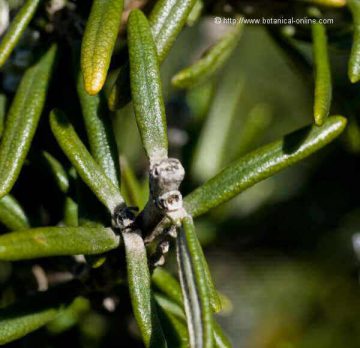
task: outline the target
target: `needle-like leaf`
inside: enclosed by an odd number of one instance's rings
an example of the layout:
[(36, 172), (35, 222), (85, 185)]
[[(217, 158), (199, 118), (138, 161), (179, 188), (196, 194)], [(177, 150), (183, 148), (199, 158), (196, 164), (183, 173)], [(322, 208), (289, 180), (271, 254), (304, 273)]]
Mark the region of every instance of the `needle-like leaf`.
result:
[(169, 347), (174, 348), (189, 348), (189, 340), (186, 323), (185, 321), (180, 319), (172, 313), (165, 308), (161, 306), (161, 301), (158, 301), (160, 294), (156, 298), (158, 312), (167, 341)]
[(81, 75), (79, 74), (77, 86), (77, 89), (80, 101), (91, 154), (115, 186), (119, 187), (119, 179), (120, 175), (119, 162), (119, 158), (116, 144), (110, 118), (105, 109), (100, 95), (94, 96), (90, 96), (86, 93)]
[(188, 16), (197, 0), (158, 0), (149, 17), (149, 21), (156, 46), (160, 63), (164, 60), (186, 22)]
[(46, 164), (53, 176), (57, 185), (61, 192), (66, 193), (69, 189), (69, 181), (68, 176), (64, 168), (60, 162), (48, 152), (44, 151), (43, 154), (44, 159)]
[[(179, 284), (175, 278), (165, 270), (161, 268), (157, 268), (154, 272), (152, 276), (152, 280), (155, 286), (161, 291), (178, 304), (182, 306), (182, 300), (180, 296), (181, 292), (181, 288)], [(192, 235), (192, 239), (196, 241), (195, 246), (193, 247), (197, 249), (197, 253), (201, 259), (203, 264), (203, 271), (206, 279), (209, 292), (210, 301), (213, 311), (216, 312), (220, 311), (222, 307), (220, 297), (216, 289), (206, 260), (199, 242), (196, 235)], [(195, 229), (191, 229), (190, 233), (195, 233)]]
[[(166, 297), (156, 294), (155, 297), (157, 302), (161, 307), (161, 308), (165, 310), (167, 314), (170, 314), (175, 317), (179, 319), (181, 322), (186, 323), (185, 315), (183, 309), (184, 305), (182, 299), (181, 289), (179, 283), (175, 280), (176, 285), (180, 289), (174, 300), (171, 296)], [(213, 323), (214, 335), (214, 346), (221, 348), (231, 348), (232, 346), (229, 340), (224, 333), (218, 323), (214, 319)], [(168, 293), (164, 292), (166, 295)]]
[(77, 226), (79, 225), (78, 212), (78, 205), (71, 197), (67, 197), (65, 198), (64, 207), (64, 222), (66, 226)]
[(81, 66), (83, 74), (85, 90), (88, 94), (93, 95), (97, 94), (102, 88), (106, 79), (107, 73), (110, 63), (111, 57), (115, 44), (120, 25), (124, 4), (124, 0), (93, 0), (93, 3), (88, 21), (85, 30), (82, 43), (81, 54)]
[(82, 179), (89, 187), (102, 203), (109, 209), (110, 213), (114, 212), (115, 208), (123, 204), (124, 202), (119, 190), (111, 181), (95, 161), (77, 135), (74, 129), (64, 114), (58, 110), (51, 111), (50, 120), (51, 128), (60, 146)]
[[(197, 0), (158, 0), (149, 16), (149, 22), (157, 53), (159, 62), (160, 65), (164, 60), (186, 22), (188, 16), (196, 1)], [(108, 102), (110, 109), (114, 110), (123, 106), (131, 100), (131, 96), (128, 92), (129, 81), (129, 64), (127, 63), (122, 66), (119, 72), (117, 79), (111, 91)]]
[(349, 63), (348, 68), (348, 72), (349, 78), (352, 83), (357, 83), (360, 79), (360, 0), (348, 0), (347, 3), (350, 10), (352, 14), (353, 20), (353, 39), (352, 46)]
[(119, 238), (110, 228), (98, 227), (44, 227), (8, 233), (0, 236), (0, 260), (14, 261), (28, 259), (53, 256), (87, 254), (85, 255), (99, 254), (116, 248), (119, 244)]
[(327, 37), (325, 25), (320, 23), (312, 24), (313, 43), (315, 71), (315, 87), (314, 110), (315, 125), (322, 126), (330, 111), (332, 95), (331, 75), (329, 58), (328, 53)]
[(6, 110), (6, 96), (2, 94), (0, 94), (0, 137), (1, 137), (3, 130), (5, 120)]
[(156, 163), (157, 161), (167, 157), (167, 152), (168, 148), (165, 109), (162, 94), (162, 90), (157, 56), (155, 46), (147, 19), (140, 10), (135, 10), (130, 13), (128, 24), (128, 40), (130, 61), (131, 89), (136, 119), (141, 136), (144, 148), (151, 163)]
[(133, 310), (137, 322), (144, 342), (146, 347), (160, 348), (167, 346), (158, 317), (154, 300), (151, 289), (150, 274), (148, 266), (147, 255), (143, 240), (138, 231), (125, 232), (122, 233), (126, 255), (129, 287)]
[(178, 263), (180, 280), (184, 302), (185, 311), (187, 320), (190, 344), (191, 348), (200, 347), (209, 348), (213, 347), (213, 329), (212, 324), (213, 320), (208, 289), (207, 280), (204, 274), (203, 265), (203, 261), (198, 252), (197, 241), (192, 220), (189, 216), (183, 219), (182, 227), (178, 233), (177, 242), (177, 259)]
[(332, 7), (342, 7), (346, 5), (346, 1), (348, 0), (299, 0), (302, 1), (307, 2), (314, 5), (318, 5)]
[(178, 72), (172, 79), (173, 86), (179, 88), (191, 88), (205, 81), (215, 74), (225, 63), (235, 48), (241, 36), (244, 25), (239, 23), (235, 28), (235, 29), (226, 35), (216, 44), (205, 52), (201, 59), (200, 59), (192, 65)]
[(18, 177), (34, 136), (44, 104), (56, 51), (56, 47), (52, 46), (41, 58), (34, 66), (27, 70), (21, 82), (11, 106), (7, 117), (0, 147), (0, 198), (7, 194), (12, 188)]
[(28, 297), (6, 308), (0, 309), (0, 345), (6, 344), (22, 337), (38, 329), (57, 317), (62, 311), (75, 297), (77, 292), (81, 290), (81, 286), (77, 281), (73, 281), (64, 285), (56, 287), (44, 293), (40, 293), (30, 297)]
[(322, 127), (312, 126), (306, 127), (288, 135), (281, 140), (270, 144), (250, 153), (227, 167), (220, 173), (200, 187), (185, 197), (185, 206), (188, 213), (194, 216), (198, 216), (219, 205), (229, 200), (244, 190), (307, 157), (329, 143), (342, 133), (346, 125), (346, 119), (341, 116), (332, 116), (327, 119)]
[(40, 0), (27, 0), (15, 17), (5, 35), (1, 40), (0, 45), (0, 68), (2, 67), (11, 54), (11, 53), (15, 47), (34, 15)]
[(16, 200), (11, 195), (7, 195), (0, 199), (0, 222), (10, 230), (12, 231), (21, 230), (29, 228), (29, 222), (22, 208)]

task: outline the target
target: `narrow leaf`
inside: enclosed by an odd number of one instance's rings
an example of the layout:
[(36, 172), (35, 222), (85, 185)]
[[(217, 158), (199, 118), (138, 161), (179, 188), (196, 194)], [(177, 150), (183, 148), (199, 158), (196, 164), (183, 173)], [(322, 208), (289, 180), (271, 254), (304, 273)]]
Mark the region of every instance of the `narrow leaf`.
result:
[(232, 346), (231, 342), (230, 341), (226, 336), (217, 322), (214, 319), (213, 323), (214, 329), (214, 346), (218, 348), (231, 348)]
[[(183, 310), (183, 302), (181, 296), (181, 291), (179, 294), (180, 304), (177, 303), (177, 300), (169, 299), (156, 293), (155, 297), (157, 302), (166, 313), (171, 315), (176, 318), (181, 322), (186, 323), (186, 319)], [(214, 347), (225, 348), (231, 348), (232, 346), (231, 342), (226, 336), (222, 329), (217, 322), (213, 319), (213, 327)]]
[(103, 105), (100, 95), (96, 96), (89, 96), (85, 91), (82, 77), (79, 74), (77, 88), (82, 110), (85, 126), (90, 147), (90, 151), (95, 160), (114, 184), (115, 186), (119, 187), (119, 178), (120, 174), (119, 163), (119, 158), (115, 139), (110, 119)]
[(60, 162), (48, 152), (44, 151), (43, 156), (46, 162), (48, 168), (52, 174), (54, 178), (57, 185), (61, 192), (66, 193), (69, 189), (69, 181), (68, 176), (64, 168)]
[(166, 295), (170, 299), (176, 303), (181, 306), (183, 305), (181, 287), (177, 280), (168, 272), (164, 269), (159, 267), (154, 270), (152, 277), (152, 281), (156, 288)]
[(196, 0), (195, 4), (194, 5), (187, 18), (186, 22), (187, 26), (191, 26), (190, 27), (194, 25), (200, 20), (202, 13), (204, 9), (204, 5), (205, 5), (203, 0)]
[(30, 297), (27, 297), (20, 301), (6, 308), (0, 309), (0, 345), (3, 345), (25, 336), (45, 325), (62, 313), (62, 309), (66, 307), (74, 298), (81, 288), (81, 286), (78, 282), (74, 281), (61, 286), (56, 287), (44, 293), (39, 293)]
[(341, 7), (345, 6), (347, 0), (300, 0), (306, 2), (307, 2), (311, 4), (324, 6), (333, 7)]
[[(164, 60), (186, 22), (188, 16), (196, 1), (197, 0), (158, 0), (149, 16), (149, 22), (157, 53), (160, 65)], [(120, 70), (116, 81), (110, 94), (108, 102), (111, 110), (114, 110), (123, 106), (131, 100), (131, 96), (128, 94), (129, 78), (129, 65), (125, 63)]]
[(149, 21), (156, 46), (160, 63), (164, 60), (186, 22), (187, 18), (197, 0), (158, 0), (149, 17)]
[(25, 229), (29, 228), (29, 222), (22, 208), (16, 200), (11, 195), (7, 195), (0, 199), (0, 222), (10, 230), (12, 231)]
[(121, 191), (125, 200), (129, 206), (134, 206), (139, 208), (139, 211), (143, 209), (146, 203), (148, 197), (144, 193), (144, 189), (142, 183), (137, 179), (133, 170), (127, 160), (123, 157), (121, 160)]
[(0, 146), (0, 198), (7, 194), (12, 188), (17, 179), (32, 142), (44, 104), (50, 78), (51, 71), (54, 63), (56, 47), (52, 46), (33, 67), (27, 70), (21, 82), (11, 106), (7, 117), (2, 140)]
[(58, 110), (53, 110), (50, 115), (50, 122), (52, 131), (56, 138), (60, 146), (82, 179), (89, 187), (102, 203), (108, 208), (111, 213), (115, 210), (115, 208), (123, 204), (124, 202), (119, 190), (111, 181), (95, 161), (77, 135), (74, 129), (64, 114)]
[(144, 342), (146, 347), (150, 347), (159, 348), (167, 346), (158, 317), (154, 300), (152, 295), (149, 270), (148, 266), (147, 255), (143, 240), (138, 231), (132, 232), (126, 231), (122, 233), (125, 248), (127, 264), (128, 280), (131, 300), (134, 313), (137, 322)]
[(131, 89), (136, 119), (141, 136), (142, 142), (150, 162), (155, 162), (163, 158), (167, 157), (167, 136), (165, 110), (162, 94), (162, 90), (156, 50), (148, 22), (143, 13), (139, 10), (135, 10), (130, 13), (128, 24), (128, 40), (130, 61)]
[(38, 6), (41, 0), (27, 0), (15, 17), (3, 38), (1, 39), (0, 46), (0, 68), (2, 67), (11, 54), (16, 45), (33, 17)]
[(3, 129), (5, 120), (6, 110), (6, 96), (2, 94), (0, 94), (0, 138), (3, 132)]
[(190, 343), (190, 347), (200, 347), (209, 348), (213, 347), (213, 329), (212, 324), (213, 320), (206, 277), (204, 276), (202, 257), (198, 254), (197, 241), (194, 237), (195, 236), (194, 227), (191, 217), (188, 217), (183, 220), (183, 228), (179, 231), (177, 241), (177, 256), (180, 280), (183, 296), (188, 328)]
[(360, 0), (348, 0), (347, 3), (350, 10), (352, 14), (353, 20), (353, 37), (352, 46), (349, 63), (348, 68), (348, 72), (349, 78), (352, 83), (357, 83), (360, 79)]
[(65, 198), (64, 207), (64, 222), (66, 226), (77, 226), (79, 225), (78, 220), (78, 205), (71, 197), (67, 197)]
[(315, 90), (314, 111), (315, 125), (322, 126), (330, 111), (332, 95), (331, 75), (326, 32), (325, 25), (318, 23), (312, 25), (313, 44), (315, 69)]
[(332, 116), (327, 119), (322, 127), (312, 126), (306, 127), (290, 134), (280, 140), (260, 148), (241, 158), (226, 168), (220, 173), (200, 187), (185, 197), (185, 206), (188, 213), (194, 216), (198, 216), (205, 213), (209, 210), (227, 201), (246, 189), (309, 156), (329, 143), (341, 134), (346, 125), (346, 119), (341, 116)]
[[(152, 277), (152, 281), (156, 288), (165, 294), (173, 301), (182, 306), (181, 293), (181, 288), (177, 280), (169, 273), (165, 270), (161, 268), (157, 268), (153, 273)], [(206, 260), (204, 255), (200, 244), (195, 233), (191, 238), (196, 241), (194, 248), (196, 248), (198, 254), (203, 264), (203, 270), (206, 280), (208, 288), (210, 301), (213, 311), (216, 312), (220, 311), (222, 307), (220, 297), (216, 289)], [(189, 233), (194, 233), (196, 229), (192, 229)]]
[(107, 73), (120, 25), (124, 4), (124, 0), (93, 0), (93, 3), (88, 21), (85, 30), (82, 43), (81, 54), (81, 67), (83, 74), (85, 90), (88, 94), (93, 95), (97, 94), (102, 88), (106, 79)]
[(189, 348), (189, 340), (188, 336), (187, 327), (185, 321), (180, 319), (176, 316), (162, 307), (160, 303), (157, 301), (158, 306), (157, 307), (159, 315), (159, 319), (161, 320), (162, 325), (167, 341), (169, 347), (174, 348)]
[(119, 246), (119, 239), (110, 228), (96, 227), (45, 227), (8, 233), (0, 236), (0, 260), (14, 261), (28, 259), (53, 256), (85, 254), (87, 255), (98, 254), (114, 249)]
[(241, 36), (244, 25), (239, 23), (235, 28), (235, 29), (226, 35), (216, 43), (213, 47), (206, 51), (202, 58), (192, 65), (178, 72), (172, 79), (173, 86), (179, 88), (191, 88), (205, 81), (215, 74), (225, 63), (235, 48)]

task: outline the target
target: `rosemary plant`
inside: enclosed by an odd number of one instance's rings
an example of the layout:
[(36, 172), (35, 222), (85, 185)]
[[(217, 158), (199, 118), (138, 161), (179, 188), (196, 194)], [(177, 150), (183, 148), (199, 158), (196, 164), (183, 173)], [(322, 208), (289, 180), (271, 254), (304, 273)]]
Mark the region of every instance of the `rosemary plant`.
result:
[[(276, 1), (267, 1), (264, 9), (258, 2), (182, 0), (135, 1), (109, 0), (77, 1), (27, 0), (12, 7), (11, 21), (0, 42), (0, 67), (4, 77), (10, 69), (18, 44), (27, 47), (30, 58), (20, 75), (21, 79), (13, 96), (9, 91), (0, 95), (0, 220), (3, 232), (0, 236), (0, 260), (24, 266), (27, 271), (17, 274), (25, 285), (32, 269), (39, 284), (45, 282), (45, 291), (27, 291), (13, 288), (11, 281), (0, 293), (2, 299), (6, 291), (12, 294), (10, 300), (3, 300), (0, 311), (0, 345), (20, 339), (46, 325), (50, 327), (70, 315), (80, 318), (79, 313), (90, 306), (97, 308), (100, 303), (130, 302), (140, 337), (146, 347), (190, 347), (195, 348), (230, 347), (231, 343), (216, 321), (215, 314), (222, 309), (222, 298), (216, 289), (196, 232), (196, 218), (231, 199), (252, 186), (315, 153), (338, 137), (345, 129), (347, 122), (343, 116), (331, 115), (332, 93), (336, 103), (342, 105), (332, 88), (331, 66), (327, 47), (343, 34), (334, 31), (354, 34), (348, 71), (351, 82), (356, 83), (360, 78), (360, 0), (343, 0), (295, 0), (287, 2), (286, 11), (296, 14), (311, 8), (319, 20), (329, 14), (337, 16), (340, 24), (335, 29), (319, 23), (292, 27), (291, 33), (283, 26), (269, 27), (269, 33), (294, 66), (308, 76), (314, 71), (314, 106), (313, 123), (280, 139), (241, 156), (191, 192), (183, 195), (182, 182), (189, 174), (188, 162), (169, 157), (167, 119), (172, 117), (165, 108), (160, 67), (186, 24), (194, 24), (206, 15), (223, 16), (224, 5), (232, 8), (231, 17), (239, 23), (233, 27), (196, 62), (177, 73), (170, 82), (178, 89), (190, 89), (209, 81), (222, 69), (240, 42), (247, 13), (245, 6), (253, 6), (252, 17), (271, 12)], [(114, 111), (124, 107), (132, 107), (146, 159), (146, 169), (149, 185), (147, 200), (144, 205), (139, 198), (144, 191), (125, 160), (121, 170), (116, 138), (123, 136), (113, 129)], [(47, 217), (34, 216), (20, 205), (23, 196), (35, 191), (17, 190), (17, 182), (22, 178), (31, 186), (28, 170), (31, 166), (41, 168), (43, 183), (36, 189), (56, 191), (53, 196), (64, 207), (52, 214), (44, 207)], [(309, 64), (295, 43), (305, 39), (313, 49), (313, 65)], [(178, 276), (166, 267), (168, 250), (176, 252)], [(46, 266), (45, 258), (52, 258), (57, 265)], [(254, 137), (266, 121), (262, 120), (253, 133)], [(0, 11), (10, 11), (0, 1)], [(55, 277), (61, 271), (66, 277)]]

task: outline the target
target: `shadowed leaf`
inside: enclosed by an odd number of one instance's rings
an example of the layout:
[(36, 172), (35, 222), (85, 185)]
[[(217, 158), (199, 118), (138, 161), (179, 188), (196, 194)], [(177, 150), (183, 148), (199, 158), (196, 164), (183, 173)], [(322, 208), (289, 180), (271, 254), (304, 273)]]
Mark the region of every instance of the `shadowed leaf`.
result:
[(1, 38), (0, 45), (0, 68), (2, 67), (11, 54), (11, 53), (15, 47), (34, 15), (40, 0), (27, 0), (15, 17), (3, 38)]
[(52, 68), (55, 60), (56, 47), (52, 46), (41, 58), (36, 64), (27, 70), (21, 82), (11, 106), (7, 117), (0, 147), (0, 197), (6, 195), (12, 188), (17, 179), (28, 152), (38, 124), (44, 105)]
[(25, 298), (19, 302), (0, 310), (0, 345), (6, 344), (22, 337), (38, 329), (57, 317), (62, 311), (75, 297), (77, 293), (81, 288), (81, 285), (75, 281), (74, 281), (64, 285), (56, 287), (44, 293), (39, 293), (33, 296)]
[(12, 231), (25, 229), (29, 228), (29, 222), (22, 208), (16, 200), (10, 195), (7, 195), (0, 199), (0, 222), (10, 230)]
[(244, 25), (242, 24), (238, 24), (233, 31), (232, 31), (219, 40), (214, 46), (207, 50), (199, 60), (192, 65), (178, 72), (172, 79), (172, 86), (179, 88), (191, 88), (205, 81), (215, 74), (225, 63), (235, 48), (241, 36)]
[(119, 179), (120, 175), (119, 162), (119, 158), (116, 144), (110, 118), (107, 112), (103, 106), (102, 100), (100, 95), (96, 96), (89, 96), (84, 89), (84, 87), (81, 75), (79, 74), (77, 85), (77, 89), (81, 105), (83, 116), (91, 153), (95, 160), (103, 170), (115, 186), (119, 187)]

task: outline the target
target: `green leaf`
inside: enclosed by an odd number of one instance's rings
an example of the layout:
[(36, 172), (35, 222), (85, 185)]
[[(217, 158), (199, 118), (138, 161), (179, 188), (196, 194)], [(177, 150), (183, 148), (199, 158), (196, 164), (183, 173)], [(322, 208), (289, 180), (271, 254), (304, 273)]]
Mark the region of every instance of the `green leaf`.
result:
[(105, 109), (100, 96), (90, 96), (86, 93), (81, 75), (79, 74), (77, 86), (77, 89), (80, 101), (91, 154), (99, 165), (115, 186), (119, 187), (119, 179), (120, 175), (119, 162), (119, 157), (110, 118)]
[[(160, 65), (164, 60), (186, 22), (188, 16), (196, 1), (197, 0), (158, 0), (149, 16), (149, 22), (158, 57), (159, 63)], [(111, 91), (108, 102), (111, 110), (117, 109), (128, 103), (132, 99), (128, 92), (129, 80), (129, 64), (127, 63), (121, 67), (116, 81)]]
[(360, 0), (348, 0), (347, 3), (350, 10), (352, 14), (353, 20), (353, 39), (352, 46), (349, 63), (348, 68), (348, 72), (349, 78), (352, 83), (357, 83), (360, 79)]
[(345, 6), (346, 2), (346, 0), (301, 0), (311, 4), (323, 6), (336, 7), (341, 7)]
[(15, 261), (20, 260), (54, 256), (83, 254), (87, 255), (98, 254), (117, 248), (119, 244), (119, 238), (110, 228), (98, 227), (44, 227), (8, 233), (0, 236), (0, 260)]
[(242, 33), (244, 25), (242, 24), (238, 24), (233, 31), (232, 31), (219, 40), (214, 46), (205, 52), (201, 59), (200, 59), (192, 65), (178, 72), (172, 79), (172, 86), (179, 88), (191, 88), (205, 81), (214, 75), (225, 63), (237, 45)]
[(226, 336), (217, 322), (214, 319), (213, 323), (214, 331), (214, 346), (218, 348), (231, 348), (232, 346), (231, 342), (230, 341)]
[(64, 222), (66, 226), (77, 226), (79, 225), (78, 220), (78, 205), (71, 197), (67, 197), (65, 198), (64, 207)]
[(48, 152), (44, 151), (43, 154), (44, 159), (47, 166), (54, 178), (57, 185), (61, 192), (66, 193), (69, 189), (69, 181), (68, 176), (64, 168), (60, 162)]
[(203, 11), (204, 9), (204, 1), (202, 0), (196, 0), (196, 1), (194, 5), (187, 18), (186, 24), (191, 27), (192, 26), (196, 24), (200, 19)]
[(156, 306), (152, 294), (146, 249), (142, 238), (138, 231), (124, 231), (122, 235), (125, 247), (127, 266), (129, 288), (133, 311), (146, 347), (150, 347), (159, 348), (167, 346), (162, 330), (156, 309)]
[[(187, 329), (185, 321), (180, 319), (176, 316), (161, 306), (161, 303), (157, 302), (158, 306), (157, 307), (159, 315), (159, 318), (162, 324), (163, 329), (167, 340), (168, 346), (172, 348), (189, 348), (189, 341)], [(158, 300), (158, 298), (155, 299)]]
[(152, 275), (152, 281), (156, 288), (166, 295), (169, 298), (176, 303), (181, 306), (183, 305), (181, 287), (177, 280), (168, 272), (162, 268), (158, 267), (154, 271)]
[[(168, 313), (170, 313), (180, 319), (185, 321), (185, 316), (183, 310), (183, 303), (181, 289), (180, 285), (174, 277), (168, 272), (161, 268), (157, 268), (153, 273), (152, 278), (152, 282), (160, 291), (168, 297), (157, 295), (155, 295), (156, 300), (161, 307)], [(214, 341), (215, 347), (232, 347), (230, 342), (223, 332), (220, 326), (219, 326), (214, 319), (213, 323), (214, 335)]]
[(197, 243), (197, 239), (195, 234), (193, 222), (191, 217), (187, 217), (183, 219), (183, 228), (178, 232), (177, 243), (177, 258), (179, 270), (179, 274), (182, 291), (190, 341), (190, 348), (200, 347), (209, 348), (213, 347), (213, 329), (212, 324), (213, 320), (208, 288), (207, 280), (204, 274), (202, 257), (199, 255)]
[(0, 346), (25, 336), (45, 325), (62, 313), (62, 309), (66, 307), (73, 299), (81, 288), (81, 285), (75, 281), (54, 288), (44, 293), (39, 293), (35, 295), (25, 298), (21, 301), (0, 310)]
[(314, 111), (315, 125), (322, 126), (330, 111), (332, 95), (331, 73), (330, 68), (326, 30), (325, 25), (317, 23), (312, 25), (313, 45), (314, 54), (315, 72), (315, 90)]
[(0, 94), (0, 138), (3, 132), (3, 129), (5, 120), (6, 112), (6, 96), (2, 94)]
[(128, 204), (128, 206), (134, 206), (139, 208), (141, 211), (144, 207), (148, 198), (144, 193), (144, 189), (142, 183), (137, 179), (133, 170), (127, 160), (123, 156), (121, 159), (121, 191), (125, 200)]
[(142, 142), (150, 162), (154, 163), (166, 157), (168, 148), (165, 109), (162, 94), (162, 90), (156, 50), (148, 22), (143, 13), (139, 10), (135, 10), (130, 13), (128, 24), (128, 39), (130, 63), (131, 89), (136, 119), (141, 136)]
[[(243, 78), (234, 72), (235, 66), (238, 66), (238, 62), (234, 61), (229, 66), (224, 73), (212, 101), (210, 109), (207, 116), (206, 121), (202, 128), (198, 142), (194, 152), (191, 173), (194, 178), (202, 182), (210, 178), (217, 173), (222, 166), (224, 158), (227, 158), (228, 154), (224, 150), (226, 146), (233, 121), (236, 116), (236, 110), (245, 84)], [(219, 115), (221, 115), (221, 122), (219, 122)]]
[(246, 189), (309, 156), (329, 143), (341, 134), (346, 125), (346, 119), (341, 116), (332, 116), (327, 119), (322, 127), (312, 126), (306, 127), (290, 134), (280, 140), (260, 148), (241, 158), (226, 168), (220, 173), (184, 198), (186, 211), (194, 216), (198, 216), (205, 213), (209, 210), (227, 201)]
[(0, 199), (0, 222), (10, 230), (14, 231), (15, 230), (20, 230), (29, 228), (29, 222), (22, 208), (16, 200), (11, 195), (7, 195)]
[(38, 6), (41, 0), (27, 0), (15, 17), (3, 38), (1, 39), (0, 46), (0, 68), (2, 67), (11, 54), (13, 50), (23, 34), (29, 23), (33, 17)]
[(27, 70), (21, 82), (11, 106), (6, 121), (5, 128), (0, 146), (0, 198), (7, 194), (12, 188), (18, 177), (34, 136), (44, 104), (50, 78), (51, 71), (55, 60), (56, 47), (52, 46), (41, 58), (34, 66)]
[[(152, 281), (156, 288), (165, 294), (173, 301), (182, 306), (181, 292), (181, 288), (177, 280), (168, 272), (161, 268), (157, 268), (153, 273), (152, 277)], [(191, 236), (192, 240), (196, 241), (193, 247), (197, 250), (196, 253), (201, 259), (203, 271), (205, 276), (208, 288), (210, 301), (213, 311), (216, 312), (220, 311), (222, 307), (220, 297), (216, 289), (206, 260), (196, 234)], [(188, 232), (191, 233), (195, 233), (195, 228)]]
[(47, 329), (53, 334), (60, 334), (70, 329), (80, 322), (91, 310), (91, 305), (89, 300), (83, 297), (79, 296), (68, 306), (63, 310), (61, 312), (59, 316), (58, 316), (47, 325)]
[(116, 41), (120, 25), (124, 4), (124, 0), (93, 0), (93, 3), (88, 21), (85, 30), (82, 43), (81, 54), (81, 67), (83, 74), (85, 90), (88, 94), (93, 95), (97, 94), (102, 88), (105, 82), (112, 54)]
[(160, 62), (164, 61), (179, 34), (186, 23), (187, 18), (197, 0), (158, 0), (153, 9), (149, 17), (149, 21), (152, 33)]
[(50, 115), (50, 122), (52, 131), (60, 146), (82, 179), (89, 187), (102, 203), (108, 208), (111, 213), (119, 206), (124, 204), (124, 201), (118, 189), (111, 181), (95, 161), (77, 135), (74, 129), (64, 114), (59, 110), (53, 110)]

